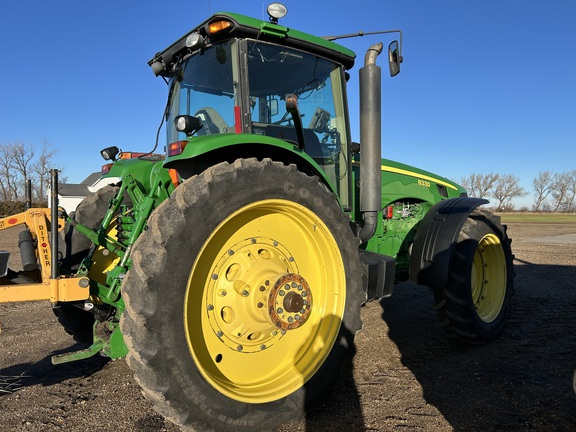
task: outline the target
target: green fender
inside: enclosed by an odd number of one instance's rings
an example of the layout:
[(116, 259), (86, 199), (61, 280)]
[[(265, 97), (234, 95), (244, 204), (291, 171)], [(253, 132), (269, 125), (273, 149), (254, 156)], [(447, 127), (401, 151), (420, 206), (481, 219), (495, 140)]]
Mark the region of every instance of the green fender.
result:
[(255, 157), (259, 159), (270, 158), (288, 163), (293, 163), (298, 166), (300, 170), (310, 175), (316, 175), (333, 191), (337, 190), (318, 163), (303, 150), (299, 149), (298, 145), (289, 141), (267, 136), (241, 133), (239, 134), (229, 133), (204, 136), (189, 137), (181, 154), (166, 157), (163, 167), (176, 169), (183, 178), (187, 178), (202, 171), (208, 166), (224, 161), (233, 162), (238, 158), (244, 158)]
[(446, 285), (451, 272), (452, 258), (459, 233), (469, 215), (479, 206), (490, 202), (485, 199), (465, 197), (460, 197), (441, 201), (434, 205), (424, 217), (418, 226), (412, 247), (410, 271), (410, 280), (417, 284), (438, 287), (442, 287)]

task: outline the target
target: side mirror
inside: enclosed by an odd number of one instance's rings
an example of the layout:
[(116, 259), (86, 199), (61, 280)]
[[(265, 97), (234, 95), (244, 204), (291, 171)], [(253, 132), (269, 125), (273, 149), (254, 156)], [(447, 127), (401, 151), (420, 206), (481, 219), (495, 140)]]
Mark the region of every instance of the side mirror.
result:
[(400, 71), (400, 64), (402, 63), (403, 59), (399, 50), (399, 44), (397, 39), (390, 44), (388, 48), (389, 68), (391, 77), (396, 76)]

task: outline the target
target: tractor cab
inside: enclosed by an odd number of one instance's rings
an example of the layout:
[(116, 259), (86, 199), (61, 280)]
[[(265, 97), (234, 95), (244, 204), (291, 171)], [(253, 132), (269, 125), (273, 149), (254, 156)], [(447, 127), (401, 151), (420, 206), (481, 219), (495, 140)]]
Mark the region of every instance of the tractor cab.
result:
[(287, 147), (291, 151), (304, 152), (321, 168), (326, 179), (340, 196), (347, 196), (350, 185), (349, 153), (350, 139), (345, 90), (345, 69), (353, 65), (354, 53), (330, 41), (290, 30), (272, 22), (266, 23), (236, 14), (218, 14), (186, 35), (150, 62), (155, 73), (169, 79), (170, 90), (166, 121), (168, 162), (181, 157), (187, 144), (210, 146), (211, 150), (223, 142), (238, 141), (239, 137), (215, 138), (228, 134), (252, 134), (250, 145), (261, 143)]

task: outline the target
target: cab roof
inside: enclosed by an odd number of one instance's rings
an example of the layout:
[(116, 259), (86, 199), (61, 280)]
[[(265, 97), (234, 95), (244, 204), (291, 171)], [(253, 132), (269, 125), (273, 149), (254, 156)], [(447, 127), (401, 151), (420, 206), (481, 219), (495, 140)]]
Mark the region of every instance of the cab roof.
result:
[[(198, 26), (194, 28), (164, 50), (156, 54), (148, 63), (151, 67), (154, 63), (161, 62), (165, 65), (161, 72), (155, 72), (159, 75), (168, 77), (172, 75), (173, 66), (181, 58), (194, 50), (186, 46), (186, 40), (192, 34), (197, 33), (203, 37), (205, 45), (235, 37), (246, 38), (251, 38), (283, 45), (321, 56), (341, 64), (347, 69), (352, 69), (356, 54), (349, 49), (326, 39), (276, 24), (239, 14), (226, 12), (221, 12), (215, 14)], [(210, 24), (223, 20), (232, 23), (226, 30), (215, 33), (210, 32)]]

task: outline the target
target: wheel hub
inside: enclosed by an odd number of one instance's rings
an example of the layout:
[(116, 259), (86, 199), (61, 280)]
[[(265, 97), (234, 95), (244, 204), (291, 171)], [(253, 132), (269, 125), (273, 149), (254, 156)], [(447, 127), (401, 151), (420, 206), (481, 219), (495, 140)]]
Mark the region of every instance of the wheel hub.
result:
[(487, 323), (494, 321), (500, 313), (503, 305), (507, 282), (506, 277), (506, 260), (500, 240), (495, 234), (487, 234), (480, 241), (474, 256), (471, 276), (472, 286), (472, 298), (477, 313), (481, 320)]
[(289, 273), (279, 277), (270, 292), (268, 302), (268, 309), (270, 317), (275, 326), (283, 330), (292, 330), (297, 328), (304, 324), (308, 318), (310, 314), (312, 302), (312, 296), (310, 288), (305, 279), (299, 274)]
[(269, 348), (289, 331), (301, 327), (307, 320), (311, 312), (312, 296), (309, 284), (299, 273), (296, 261), (286, 248), (276, 240), (260, 237), (243, 240), (224, 252), (212, 270), (205, 306), (212, 331), (230, 349), (237, 352), (250, 353), (262, 351)]

